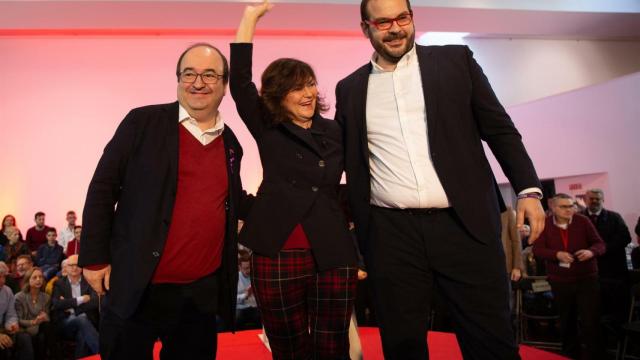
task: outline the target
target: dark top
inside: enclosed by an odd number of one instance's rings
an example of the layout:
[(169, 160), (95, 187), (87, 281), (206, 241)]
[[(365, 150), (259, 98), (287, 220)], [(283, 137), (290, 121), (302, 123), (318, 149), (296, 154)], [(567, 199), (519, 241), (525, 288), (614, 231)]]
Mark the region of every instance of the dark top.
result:
[(355, 251), (344, 214), (339, 204), (337, 191), (343, 170), (343, 152), (341, 132), (338, 123), (318, 116), (314, 117), (311, 128), (305, 129), (289, 122), (272, 125), (272, 115), (263, 106), (256, 87), (252, 80), (252, 44), (246, 43), (231, 44), (230, 69), (230, 91), (239, 114), (256, 141), (263, 169), (263, 179), (252, 208), (240, 234), (240, 242), (259, 254), (275, 258), (296, 225), (301, 223), (311, 246), (319, 271), (349, 265), (355, 265), (357, 261)]
[(606, 244), (606, 253), (598, 258), (598, 270), (600, 276), (610, 278), (624, 280), (628, 275), (628, 271), (626, 253), (626, 247), (631, 241), (631, 237), (628, 229), (621, 216), (616, 212), (605, 209), (602, 209), (600, 215), (596, 217), (595, 222), (588, 213), (588, 209), (581, 213), (590, 218), (594, 224), (600, 236)]
[[(172, 215), (176, 195), (178, 170), (178, 102), (168, 104), (152, 105), (132, 110), (121, 123), (105, 149), (90, 183), (84, 208), (79, 264), (83, 267), (99, 264), (112, 264), (108, 308), (122, 318), (128, 318), (135, 312), (163, 252)], [(226, 203), (225, 241), (218, 281), (220, 289), (218, 293), (219, 314), (230, 327), (234, 322), (238, 272), (237, 265), (237, 233), (238, 209), (242, 195), (242, 187), (239, 175), (242, 149), (230, 127), (226, 126), (221, 135), (224, 141), (229, 188)]]
[(64, 251), (62, 247), (56, 243), (51, 247), (47, 242), (39, 247), (37, 251), (36, 262), (37, 266), (52, 265), (59, 266), (64, 258)]
[(51, 300), (51, 318), (54, 323), (58, 323), (62, 320), (67, 318), (71, 314), (70, 309), (73, 309), (76, 316), (85, 313), (95, 327), (98, 323), (98, 296), (82, 276), (80, 281), (81, 295), (89, 295), (91, 299), (87, 302), (78, 305), (76, 300), (72, 295), (71, 284), (67, 276), (57, 279), (54, 285)]
[[(546, 261), (547, 274), (550, 281), (569, 282), (591, 277), (596, 277), (598, 273), (597, 258), (606, 252), (605, 244), (588, 218), (580, 214), (575, 214), (572, 219), (571, 223), (568, 227), (568, 246), (565, 250), (560, 228), (554, 224), (552, 215), (546, 218), (544, 230), (538, 239), (534, 242), (533, 249), (535, 256)], [(594, 257), (585, 261), (578, 261), (576, 258), (569, 268), (560, 266), (556, 254), (560, 251), (565, 251), (573, 254), (582, 249), (587, 249), (593, 251)]]
[[(425, 105), (430, 157), (452, 207), (466, 229), (481, 243), (500, 242), (500, 202), (493, 174), (483, 148), (482, 141), (486, 142), (500, 164), (516, 193), (528, 188), (541, 186), (532, 163), (524, 147), (519, 133), (495, 95), (486, 77), (467, 46), (415, 46), (419, 64)], [(351, 208), (361, 251), (366, 254), (369, 228), (370, 208), (370, 187), (369, 156), (366, 123), (367, 87), (372, 64), (368, 63), (339, 82), (336, 88), (336, 119), (343, 127), (345, 143), (345, 163)]]

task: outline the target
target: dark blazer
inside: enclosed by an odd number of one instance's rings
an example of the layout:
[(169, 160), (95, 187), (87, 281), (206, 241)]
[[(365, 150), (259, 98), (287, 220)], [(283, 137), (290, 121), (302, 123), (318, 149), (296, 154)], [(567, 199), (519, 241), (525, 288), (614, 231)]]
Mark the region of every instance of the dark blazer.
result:
[(259, 254), (275, 258), (295, 226), (301, 223), (309, 240), (319, 270), (327, 269), (356, 264), (356, 255), (343, 211), (339, 204), (337, 190), (343, 170), (343, 152), (341, 130), (336, 122), (315, 116), (310, 129), (306, 130), (290, 122), (273, 125), (270, 112), (263, 108), (256, 86), (252, 82), (252, 44), (231, 44), (230, 90), (240, 116), (255, 139), (259, 150), (263, 169), (263, 179), (251, 210), (240, 234), (240, 242)]
[[(629, 230), (621, 216), (616, 212), (605, 209), (603, 208), (594, 225), (602, 239), (604, 240), (606, 247), (606, 251), (602, 256), (598, 257), (598, 272), (601, 277), (615, 278), (621, 280), (626, 279), (628, 272), (626, 254), (626, 247), (631, 241)], [(588, 210), (583, 210), (582, 215), (589, 217)]]
[(85, 302), (78, 306), (76, 301), (73, 297), (70, 282), (66, 276), (56, 280), (53, 289), (51, 303), (51, 320), (55, 323), (67, 318), (71, 314), (65, 310), (74, 309), (76, 316), (86, 312), (88, 318), (96, 327), (98, 324), (98, 296), (85, 279), (81, 277), (80, 287), (81, 289), (81, 295), (89, 295), (91, 298), (89, 302)]
[[(541, 187), (532, 163), (522, 143), (520, 135), (492, 90), (486, 77), (466, 46), (416, 46), (425, 101), (430, 155), (437, 173), (452, 206), (468, 231), (480, 242), (498, 241), (500, 225), (499, 198), (493, 175), (482, 145), (482, 140), (488, 143), (516, 192), (531, 187)], [(366, 127), (366, 108), (368, 79), (372, 65), (368, 63), (338, 83), (336, 90), (336, 119), (343, 127), (345, 142), (345, 163), (351, 205), (361, 250), (365, 253), (368, 234), (370, 207), (370, 187), (369, 156)]]
[[(79, 259), (81, 266), (110, 263), (112, 267), (109, 306), (119, 317), (128, 318), (135, 311), (159, 261), (166, 241), (176, 195), (178, 170), (178, 102), (169, 104), (155, 105), (134, 109), (127, 115), (106, 147), (90, 183), (83, 213), (83, 229)], [(227, 202), (226, 233), (220, 272), (219, 313), (224, 319), (226, 324), (233, 324), (237, 285), (237, 211), (241, 194), (240, 165), (242, 149), (231, 129), (227, 125), (222, 133), (226, 152), (229, 189)]]

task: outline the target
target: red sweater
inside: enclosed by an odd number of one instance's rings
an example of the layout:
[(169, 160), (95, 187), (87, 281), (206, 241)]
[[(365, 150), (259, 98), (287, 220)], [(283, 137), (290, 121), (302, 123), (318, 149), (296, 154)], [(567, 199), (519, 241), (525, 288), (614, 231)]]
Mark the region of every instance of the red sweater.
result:
[(179, 126), (179, 144), (178, 185), (173, 213), (168, 235), (160, 261), (151, 283), (189, 283), (215, 271), (220, 266), (225, 234), (226, 214), (225, 205), (228, 193), (228, 183), (224, 143), (221, 135), (207, 145), (203, 145), (182, 126)]
[[(546, 217), (545, 228), (541, 235), (535, 242), (533, 246), (533, 252), (535, 256), (546, 261), (547, 273), (549, 280), (561, 282), (570, 282), (586, 278), (597, 276), (598, 272), (596, 258), (605, 253), (605, 244), (589, 219), (583, 215), (575, 214), (567, 229), (568, 235), (568, 244), (567, 249), (565, 249), (561, 233), (562, 229), (555, 225), (553, 221), (553, 216)], [(559, 266), (559, 262), (556, 255), (559, 251), (565, 251), (573, 254), (580, 249), (587, 249), (593, 251), (594, 257), (585, 261), (580, 261), (576, 258), (571, 264), (569, 268)]]

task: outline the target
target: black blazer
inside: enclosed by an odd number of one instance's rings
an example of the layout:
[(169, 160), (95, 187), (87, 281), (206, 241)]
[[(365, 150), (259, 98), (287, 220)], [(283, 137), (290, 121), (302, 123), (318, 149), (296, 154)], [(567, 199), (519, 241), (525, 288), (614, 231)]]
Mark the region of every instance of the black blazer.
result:
[(318, 116), (314, 118), (310, 129), (306, 130), (290, 122), (273, 125), (270, 112), (263, 108), (256, 86), (252, 81), (252, 44), (231, 44), (230, 90), (240, 116), (257, 142), (263, 169), (263, 179), (252, 207), (240, 235), (240, 242), (259, 254), (275, 258), (295, 226), (301, 223), (311, 245), (319, 271), (347, 265), (355, 265), (357, 260), (353, 243), (350, 237), (346, 220), (338, 201), (337, 190), (343, 170), (343, 152), (341, 131), (337, 123)]
[(78, 306), (76, 301), (73, 297), (70, 282), (66, 276), (57, 280), (54, 285), (51, 300), (51, 320), (55, 323), (67, 318), (70, 314), (67, 310), (72, 308), (77, 316), (85, 312), (90, 321), (96, 326), (98, 325), (98, 296), (85, 279), (81, 276), (80, 288), (81, 286), (81, 295), (89, 295), (91, 298), (89, 302), (85, 302)]
[[(169, 104), (153, 105), (132, 110), (121, 123), (103, 153), (90, 184), (83, 213), (83, 230), (79, 260), (81, 266), (110, 263), (112, 267), (110, 283), (109, 306), (119, 317), (128, 318), (135, 311), (159, 261), (166, 241), (176, 195), (178, 170), (178, 102)], [(220, 272), (219, 313), (227, 324), (233, 324), (237, 287), (237, 211), (241, 195), (240, 165), (242, 149), (231, 129), (226, 125), (222, 134), (226, 152), (229, 190), (227, 202), (226, 233)]]
[[(429, 151), (436, 171), (453, 208), (469, 232), (480, 242), (500, 241), (499, 195), (496, 189), (494, 177), (484, 152), (481, 140), (486, 141), (498, 160), (516, 192), (531, 187), (541, 187), (532, 163), (522, 143), (520, 135), (492, 90), (486, 77), (466, 46), (416, 46), (421, 75), (427, 119)], [(347, 181), (355, 224), (362, 251), (366, 253), (370, 208), (370, 187), (369, 156), (366, 127), (366, 107), (368, 79), (372, 65), (368, 63), (338, 83), (336, 90), (336, 119), (343, 127), (345, 142), (345, 157)]]
[[(606, 252), (597, 258), (598, 264), (598, 276), (619, 279), (625, 279), (628, 274), (626, 255), (626, 247), (631, 241), (629, 230), (626, 225), (620, 214), (603, 208), (596, 221), (595, 226), (606, 245)], [(589, 217), (588, 209), (581, 212), (584, 216)]]

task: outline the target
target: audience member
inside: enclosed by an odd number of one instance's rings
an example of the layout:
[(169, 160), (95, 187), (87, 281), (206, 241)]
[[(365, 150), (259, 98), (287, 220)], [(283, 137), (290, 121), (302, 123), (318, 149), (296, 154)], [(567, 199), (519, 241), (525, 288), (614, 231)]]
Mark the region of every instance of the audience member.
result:
[(64, 257), (64, 253), (62, 247), (57, 244), (57, 231), (53, 228), (49, 228), (47, 232), (47, 243), (40, 246), (37, 251), (36, 263), (42, 270), (47, 281), (54, 277), (56, 273), (60, 270), (60, 265)]
[[(557, 194), (552, 201), (552, 216), (547, 218), (545, 228), (540, 237), (534, 244), (533, 251), (536, 256), (546, 261), (548, 277), (559, 314), (564, 353), (572, 358), (587, 359), (602, 359), (601, 347), (598, 335), (599, 323), (599, 294), (598, 271), (596, 258), (605, 252), (605, 244), (588, 218), (580, 214), (575, 214), (576, 210), (573, 198), (566, 194)], [(580, 336), (577, 335), (580, 328)]]
[(76, 225), (74, 231), (74, 236), (73, 240), (69, 241), (66, 248), (65, 252), (67, 257), (69, 257), (75, 254), (79, 254), (80, 242), (82, 228), (80, 225)]
[[(0, 245), (4, 246), (8, 243), (9, 229), (13, 227), (17, 227), (16, 221), (14, 216), (10, 214), (7, 214), (3, 219), (0, 231)], [(22, 234), (19, 231), (19, 241), (23, 242)]]
[(49, 324), (49, 307), (50, 297), (43, 291), (44, 285), (44, 276), (41, 269), (35, 267), (25, 274), (25, 287), (15, 297), (16, 312), (18, 316), (21, 331), (17, 333), (16, 338), (21, 358), (28, 359), (35, 359), (39, 360), (45, 358), (47, 344), (46, 341), (50, 337)]
[(8, 243), (4, 246), (3, 250), (5, 254), (5, 261), (10, 267), (10, 269), (13, 269), (16, 260), (20, 255), (27, 254), (31, 255), (29, 249), (25, 243), (19, 240), (20, 232), (17, 227), (8, 227), (7, 230)]
[(33, 261), (31, 255), (27, 254), (22, 254), (17, 257), (15, 269), (15, 272), (11, 273), (7, 280), (7, 284), (12, 290), (15, 295), (25, 286), (24, 281), (26, 273), (30, 271), (33, 267)]
[(626, 321), (630, 298), (629, 278), (626, 254), (626, 247), (631, 241), (629, 230), (621, 216), (616, 212), (604, 208), (604, 192), (600, 189), (595, 188), (587, 190), (585, 194), (585, 200), (587, 207), (581, 214), (589, 217), (605, 243), (606, 253), (597, 258), (601, 292), (601, 309), (602, 314), (613, 320), (615, 325), (621, 325)]
[(26, 244), (34, 257), (39, 247), (47, 242), (47, 234), (48, 226), (45, 225), (45, 213), (41, 212), (37, 212), (34, 217), (36, 225), (28, 229), (26, 236)]
[(58, 243), (63, 249), (66, 253), (68, 243), (75, 238), (75, 233), (74, 235), (75, 230), (77, 217), (75, 211), (69, 210), (66, 215), (67, 226), (61, 229), (60, 233), (58, 235)]
[(245, 329), (251, 325), (256, 326), (260, 324), (260, 317), (255, 297), (251, 283), (251, 262), (249, 253), (245, 251), (242, 251), (239, 260), (239, 272), (237, 292), (236, 317), (236, 324), (238, 329)]
[(64, 259), (61, 263), (61, 269), (59, 273), (49, 280), (45, 286), (45, 293), (46, 293), (51, 296), (53, 292), (53, 289), (55, 284), (59, 278), (67, 276), (67, 267), (68, 259)]
[(52, 298), (51, 318), (56, 328), (66, 339), (75, 340), (76, 344), (75, 353), (76, 359), (95, 354), (99, 351), (99, 338), (96, 328), (98, 321), (98, 296), (82, 276), (82, 268), (78, 266), (78, 255), (71, 255), (66, 264), (68, 276), (61, 278), (55, 283)]
[(0, 320), (3, 322), (0, 322), (0, 360), (5, 360), (9, 358), (9, 349), (14, 347), (12, 336), (19, 330), (18, 319), (15, 309), (15, 301), (13, 293), (9, 287), (4, 284), (9, 271), (8, 267), (4, 262), (0, 262)]

